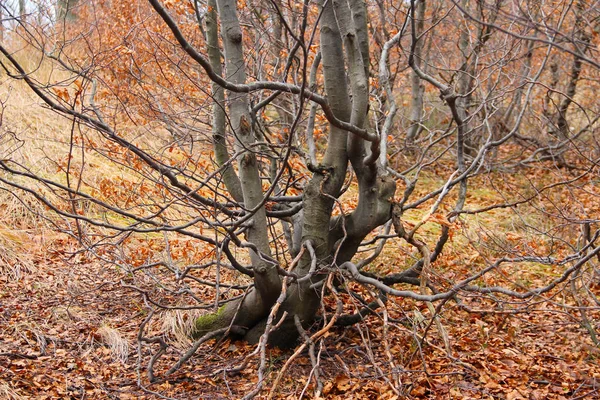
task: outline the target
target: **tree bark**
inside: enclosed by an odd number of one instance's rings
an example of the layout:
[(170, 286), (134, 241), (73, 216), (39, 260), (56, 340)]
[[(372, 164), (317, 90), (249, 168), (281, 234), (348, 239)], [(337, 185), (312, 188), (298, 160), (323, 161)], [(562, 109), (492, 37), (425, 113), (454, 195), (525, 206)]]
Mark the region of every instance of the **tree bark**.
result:
[[(315, 286), (329, 275), (319, 271), (319, 267), (338, 265), (353, 258), (361, 241), (374, 229), (389, 220), (391, 213), (391, 202), (395, 189), (395, 183), (382, 168), (378, 168), (378, 142), (372, 143), (368, 149), (365, 140), (330, 123), (327, 148), (320, 163), (311, 166), (313, 175), (304, 188), (300, 246), (305, 248), (293, 273), (297, 278), (287, 289), (287, 295), (279, 310), (279, 317), (287, 313), (287, 319), (269, 336), (272, 344), (283, 347), (293, 345), (298, 334), (294, 321), (296, 316), (305, 326), (312, 322), (319, 310), (321, 289)], [(254, 135), (249, 134), (243, 122), (248, 116), (247, 94), (229, 93), (229, 113), (231, 121), (240, 125), (231, 127), (236, 135), (237, 151), (242, 154), (239, 169), (245, 209), (256, 209), (247, 238), (261, 251), (251, 253), (254, 270), (255, 287), (242, 302), (228, 304), (211, 316), (200, 320), (197, 335), (232, 324), (248, 330), (244, 336), (251, 342), (256, 342), (264, 332), (268, 312), (280, 293), (280, 283), (275, 264), (264, 261), (270, 256), (266, 235), (267, 225), (263, 207), (255, 208), (263, 201), (256, 159), (253, 153), (243, 151), (253, 147)], [(368, 48), (366, 10), (364, 2), (354, 0), (349, 3), (344, 1), (323, 1), (319, 30), (324, 84), (329, 106), (337, 119), (361, 127), (366, 125), (368, 110)], [(235, 11), (234, 2), (230, 0), (217, 0), (221, 22), (228, 81), (235, 83), (245, 83), (245, 70), (241, 48), (241, 32)], [(332, 219), (333, 208), (338, 206), (338, 200), (346, 175), (350, 160), (359, 180), (359, 202), (353, 213)], [(233, 318), (239, 306), (239, 313)], [(262, 266), (264, 273), (259, 272)]]
[[(557, 120), (556, 125), (559, 136), (563, 140), (569, 138), (570, 134), (570, 126), (567, 117), (568, 110), (573, 101), (576, 94), (580, 76), (582, 71), (583, 63), (581, 57), (574, 56), (569, 75), (565, 94), (561, 103), (557, 111)], [(592, 36), (586, 32), (585, 19), (583, 15), (584, 9), (584, 5), (582, 1), (578, 1), (576, 5), (576, 18), (573, 37), (574, 35), (573, 45), (576, 52), (585, 55), (589, 47)]]
[[(409, 145), (413, 143), (417, 139), (421, 129), (421, 121), (423, 110), (423, 106), (424, 86), (415, 70), (411, 70), (410, 78), (411, 80), (411, 107), (409, 120), (411, 124), (407, 132), (406, 139)], [(425, 0), (419, 0), (416, 6), (415, 19), (416, 17), (416, 36), (421, 35), (424, 30), (424, 22), (426, 5)], [(423, 37), (416, 42), (414, 50), (414, 61), (417, 67), (421, 67), (422, 63), (424, 42)]]
[(22, 24), (26, 24), (27, 15), (26, 8), (26, 4), (25, 0), (19, 0), (19, 13), (20, 23)]
[[(235, 93), (229, 92), (228, 99), (229, 113), (231, 124), (230, 128), (235, 136), (235, 149), (239, 155), (237, 159), (244, 207), (253, 214), (250, 220), (245, 233), (247, 241), (251, 244), (250, 257), (254, 273), (254, 288), (240, 301), (228, 303), (215, 313), (199, 319), (194, 336), (199, 337), (207, 332), (232, 325), (247, 329), (253, 326), (268, 314), (270, 308), (276, 301), (281, 291), (281, 284), (277, 264), (271, 261), (266, 215), (264, 206), (262, 188), (257, 157), (252, 151), (255, 147), (255, 138), (252, 129), (247, 93)], [(243, 54), (243, 36), (236, 9), (236, 2), (232, 0), (217, 0), (217, 6), (222, 28), (221, 35), (223, 41), (227, 79), (235, 84), (243, 84), (246, 80), (246, 69)]]
[[(212, 84), (213, 96), (213, 118), (212, 125), (213, 145), (216, 161), (219, 167), (223, 169), (222, 172), (223, 181), (227, 189), (235, 200), (239, 202), (243, 202), (243, 197), (240, 180), (233, 167), (229, 153), (226, 132), (226, 110), (225, 97), (223, 88), (219, 85), (213, 82)], [(208, 53), (211, 65), (217, 74), (222, 75), (221, 54), (219, 43), (218, 20), (216, 0), (209, 0), (208, 4), (209, 8), (206, 20), (206, 29)]]
[[(4, 26), (2, 22), (0, 22), (0, 42), (3, 42), (4, 38)], [(0, 21), (4, 20), (3, 19), (3, 1), (0, 0)]]
[[(464, 60), (458, 72), (458, 89), (457, 91), (460, 95), (456, 102), (458, 115), (463, 122), (464, 140), (464, 147), (465, 153), (474, 157), (477, 153), (481, 144), (481, 137), (480, 132), (471, 131), (471, 121), (473, 117), (470, 113), (473, 101), (475, 86), (476, 88), (476, 71), (479, 61), (480, 55), (487, 41), (491, 38), (492, 34), (491, 24), (497, 19), (502, 1), (497, 0), (494, 6), (490, 8), (488, 15), (484, 15), (484, 10), (482, 2), (477, 2), (477, 15), (479, 19), (486, 21), (491, 25), (478, 25), (476, 35), (471, 43), (468, 21), (470, 20), (466, 17), (464, 28), (461, 32), (459, 42), (459, 49), (464, 56)], [(462, 0), (461, 7), (464, 10), (470, 10), (470, 0)]]
[(56, 22), (68, 22), (76, 20), (76, 15), (74, 12), (75, 7), (76, 7), (79, 0), (58, 0), (56, 4)]

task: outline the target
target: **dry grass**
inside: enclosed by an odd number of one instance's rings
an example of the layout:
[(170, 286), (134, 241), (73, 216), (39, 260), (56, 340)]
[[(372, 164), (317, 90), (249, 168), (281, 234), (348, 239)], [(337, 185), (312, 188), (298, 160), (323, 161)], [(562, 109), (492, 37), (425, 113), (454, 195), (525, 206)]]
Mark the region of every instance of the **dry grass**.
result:
[[(117, 164), (109, 162), (102, 155), (79, 146), (71, 146), (70, 136), (73, 129), (79, 139), (83, 135), (98, 135), (83, 126), (74, 126), (72, 121), (59, 115), (45, 106), (40, 98), (35, 95), (24, 82), (7, 77), (4, 72), (0, 71), (0, 160), (8, 161), (9, 166), (61, 184), (67, 183), (63, 167), (71, 155), (71, 171), (80, 171), (83, 158), (86, 171), (80, 190), (91, 194), (99, 186), (102, 179), (127, 179), (134, 181), (139, 178), (135, 172)], [(65, 223), (32, 196), (8, 184), (0, 182), (0, 275), (16, 280), (35, 267), (34, 254), (44, 254), (41, 250), (49, 245), (48, 238), (57, 238), (56, 228)], [(35, 71), (34, 76), (38, 82), (70, 81), (68, 72), (59, 70), (49, 61), (40, 62), (32, 49), (23, 46), (14, 55), (28, 71)], [(0, 178), (40, 193), (58, 205), (67, 205), (66, 201), (41, 183), (25, 177), (0, 171)], [(71, 185), (76, 186), (78, 177), (74, 173), (71, 177)], [(93, 216), (97, 211), (93, 206), (86, 210)]]
[[(0, 160), (11, 160), (11, 168), (18, 164), (20, 169), (61, 184), (67, 184), (65, 169), (70, 159), (70, 185), (111, 205), (116, 201), (114, 193), (102, 193), (102, 185), (119, 189), (123, 192), (121, 197), (126, 198), (133, 187), (139, 189), (142, 184), (152, 188), (158, 186), (147, 176), (153, 174), (137, 170), (138, 166), (127, 165), (134, 157), (123, 148), (115, 150), (112, 143), (100, 134), (52, 111), (22, 82), (8, 77), (0, 71)], [(159, 157), (172, 138), (168, 132), (155, 124), (145, 126), (127, 121), (118, 121), (118, 134)], [(36, 71), (33, 75), (38, 82), (66, 82), (57, 88), (68, 87), (72, 92), (75, 86), (70, 84), (74, 79), (68, 72), (59, 70), (49, 61), (37, 62), (33, 50), (25, 48), (16, 52), (16, 57), (28, 71)], [(18, 176), (10, 176), (0, 171), (0, 177), (33, 189), (59, 204), (61, 200), (38, 182)], [(5, 204), (16, 190), (0, 183), (0, 204)], [(103, 208), (92, 205), (86, 209), (89, 215), (105, 218)], [(164, 212), (165, 217), (181, 218), (181, 210), (172, 207)], [(176, 160), (179, 154), (177, 149), (168, 155)], [(129, 211), (136, 211), (132, 204), (126, 204)], [(44, 212), (44, 217), (50, 216), (49, 212)], [(115, 223), (123, 222), (117, 217)]]
[(117, 329), (112, 328), (106, 325), (102, 325), (97, 331), (97, 334), (100, 336), (103, 343), (110, 348), (112, 357), (115, 362), (121, 362), (122, 364), (126, 364), (128, 358), (130, 346), (126, 339), (124, 339)]
[[(43, 176), (51, 176), (53, 167), (48, 155), (58, 153), (58, 138), (65, 130), (65, 122), (56, 117), (54, 113), (42, 107), (39, 99), (35, 98), (22, 82), (17, 82), (0, 76), (0, 94), (2, 118), (0, 122), (0, 159), (13, 161)], [(44, 207), (32, 197), (0, 182), (0, 274), (5, 275), (12, 279), (18, 279), (35, 267), (34, 253), (42, 246), (49, 227), (49, 220), (45, 213)], [(18, 184), (42, 190), (39, 185), (30, 183), (24, 178), (1, 171), (0, 177)]]
[(24, 342), (30, 347), (34, 349), (36, 354), (45, 354), (50, 338), (44, 334), (45, 328), (35, 321), (27, 319), (23, 319), (0, 333), (9, 337), (18, 338)]
[(161, 331), (167, 333), (170, 337), (170, 342), (176, 347), (180, 349), (187, 349), (191, 346), (193, 342), (190, 338), (195, 326), (195, 321), (200, 317), (206, 313), (206, 311), (198, 310), (185, 310), (175, 310), (165, 312), (162, 316), (162, 327)]
[(11, 229), (5, 225), (0, 223), (0, 275), (5, 275), (12, 279), (18, 280), (26, 273), (31, 273), (34, 268), (34, 263), (30, 253), (26, 251), (25, 243), (27, 239), (21, 232)]
[(19, 400), (27, 398), (18, 394), (20, 393), (10, 387), (8, 383), (4, 383), (0, 384), (0, 398), (8, 400)]

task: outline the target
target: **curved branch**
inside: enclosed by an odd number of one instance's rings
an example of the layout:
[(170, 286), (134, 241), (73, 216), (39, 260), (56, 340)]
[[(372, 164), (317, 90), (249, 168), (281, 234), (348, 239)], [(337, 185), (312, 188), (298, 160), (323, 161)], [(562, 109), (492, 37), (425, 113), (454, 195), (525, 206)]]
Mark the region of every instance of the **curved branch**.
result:
[(248, 93), (260, 90), (271, 90), (303, 95), (306, 98), (320, 105), (328, 121), (333, 125), (339, 128), (350, 132), (370, 142), (375, 142), (379, 140), (379, 136), (364, 129), (339, 119), (334, 113), (326, 98), (307, 89), (299, 86), (282, 82), (260, 81), (247, 84), (235, 84), (225, 79), (214, 71), (210, 64), (210, 62), (187, 41), (177, 24), (162, 5), (156, 0), (148, 0), (152, 6), (167, 25), (185, 52), (193, 59), (198, 62), (205, 71), (210, 79), (225, 89), (238, 93)]

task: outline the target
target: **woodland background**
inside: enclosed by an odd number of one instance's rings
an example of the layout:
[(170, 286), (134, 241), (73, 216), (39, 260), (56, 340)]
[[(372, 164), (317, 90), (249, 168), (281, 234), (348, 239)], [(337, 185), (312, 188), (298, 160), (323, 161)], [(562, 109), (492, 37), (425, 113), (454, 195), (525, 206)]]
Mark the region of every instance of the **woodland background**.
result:
[[(228, 228), (247, 211), (223, 183), (227, 168), (240, 172), (240, 164), (217, 161), (214, 130), (219, 88), (184, 48), (151, 3), (120, 0), (2, 1), (0, 76), (0, 398), (37, 398), (366, 398), (578, 399), (600, 397), (599, 330), (600, 319), (599, 174), (600, 4), (592, 0), (484, 0), (367, 1), (369, 47), (365, 128), (378, 137), (381, 170), (397, 187), (384, 201), (398, 205), (400, 226), (392, 226), (392, 213), (366, 236), (354, 259), (363, 274), (397, 290), (388, 293), (336, 264), (319, 260), (318, 270), (325, 275), (316, 321), (299, 330), (300, 338), (288, 350), (231, 336), (200, 340), (192, 338), (199, 319), (251, 291), (253, 281), (230, 264), (250, 265), (252, 253)], [(280, 263), (279, 274), (291, 289), (298, 278), (284, 272), (297, 265), (282, 213), (299, 209), (310, 181), (320, 174), (334, 124), (324, 111), (296, 93), (274, 96), (267, 90), (250, 93), (251, 122), (261, 171), (272, 257)], [(237, 1), (248, 82), (281, 82), (309, 89), (329, 100), (320, 60), (318, 25), (327, 2)], [(166, 0), (161, 3), (190, 43), (202, 54), (210, 53), (207, 32), (215, 5), (204, 1)], [(353, 167), (344, 168), (343, 188), (331, 203), (331, 219), (348, 216), (359, 207), (359, 183)], [(215, 207), (195, 204), (165, 171), (173, 172)], [(231, 122), (225, 115), (232, 160), (243, 157), (232, 144), (244, 120)], [(347, 82), (354, 83), (350, 53), (346, 53)], [(225, 238), (231, 238), (233, 256), (223, 255)], [(357, 86), (351, 86), (351, 102), (357, 103)], [(456, 289), (456, 296), (433, 298)], [(154, 170), (144, 154), (162, 167)], [(233, 222), (218, 218), (227, 210)], [(222, 109), (230, 110), (230, 92)]]

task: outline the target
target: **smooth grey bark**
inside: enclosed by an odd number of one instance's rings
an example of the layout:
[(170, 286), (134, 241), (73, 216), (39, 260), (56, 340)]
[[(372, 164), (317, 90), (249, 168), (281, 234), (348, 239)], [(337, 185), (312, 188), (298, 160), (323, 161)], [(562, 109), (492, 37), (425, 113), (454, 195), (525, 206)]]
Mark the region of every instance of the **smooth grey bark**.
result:
[(56, 22), (67, 21), (72, 21), (76, 19), (76, 15), (74, 12), (75, 7), (76, 7), (79, 0), (58, 0), (56, 4)]
[[(316, 261), (319, 266), (331, 263), (331, 248), (329, 234), (329, 223), (336, 198), (339, 196), (344, 180), (348, 163), (347, 144), (348, 132), (330, 125), (327, 148), (322, 161), (315, 169), (312, 178), (305, 188), (303, 197), (304, 205), (304, 217), (302, 229), (302, 243), (310, 242), (314, 250)], [(321, 2), (322, 12), (320, 24), (320, 40), (325, 90), (335, 116), (344, 121), (349, 121), (351, 104), (347, 84), (342, 39), (334, 11), (334, 4), (330, 1)], [(325, 275), (317, 275), (291, 286), (288, 290), (288, 296), (282, 307), (282, 311), (288, 312), (290, 317), (273, 338), (273, 343), (278, 346), (293, 345), (297, 332), (292, 316), (297, 315), (303, 324), (309, 323), (317, 313), (320, 302), (320, 291), (311, 287), (311, 285), (325, 278)], [(309, 273), (313, 260), (309, 252), (305, 252), (295, 272), (299, 276), (305, 276)]]
[[(465, 19), (464, 29), (461, 31), (459, 41), (459, 49), (464, 57), (464, 61), (458, 72), (458, 88), (457, 92), (463, 96), (456, 101), (458, 114), (463, 122), (463, 131), (469, 132), (469, 120), (468, 116), (470, 103), (472, 99), (472, 89), (474, 82), (474, 69), (472, 68), (474, 61), (478, 54), (473, 54), (469, 51), (470, 41), (470, 33)], [(464, 137), (465, 147), (466, 154), (473, 154), (477, 152), (476, 145), (476, 141), (471, 137)], [(461, 0), (461, 7), (466, 10), (469, 9), (469, 0)]]
[[(343, 46), (348, 64), (348, 76), (351, 86), (352, 101), (351, 101), (350, 122), (354, 125), (361, 127), (365, 127), (368, 107), (368, 64), (364, 65), (364, 58), (361, 51), (368, 51), (368, 42), (363, 44), (358, 32), (364, 27), (356, 22), (354, 18), (356, 13), (363, 11), (361, 10), (351, 10), (349, 3), (345, 0), (332, 0), (335, 7), (335, 15), (340, 29), (340, 33), (343, 39)], [(350, 134), (348, 147), (350, 160), (357, 173), (363, 169), (363, 158), (366, 156), (365, 151), (364, 140)], [(366, 19), (362, 15), (358, 21), (366, 26)], [(358, 9), (354, 0), (351, 4)], [(366, 47), (366, 49), (361, 49), (361, 45)], [(346, 101), (350, 102), (349, 97)], [(348, 94), (348, 88), (345, 93)]]
[[(330, 244), (337, 253), (336, 264), (351, 260), (365, 236), (375, 228), (388, 220), (391, 212), (391, 199), (395, 191), (395, 183), (387, 174), (383, 168), (378, 168), (379, 150), (379, 142), (373, 143), (367, 148), (364, 140), (351, 134), (348, 155), (357, 176), (359, 190), (357, 207), (350, 215), (335, 218), (332, 222), (330, 234)], [(369, 50), (367, 36), (368, 35), (365, 2), (353, 0), (349, 2), (336, 2), (336, 15), (342, 31), (352, 95), (351, 123), (362, 127), (367, 123), (369, 88), (368, 80), (369, 72), (368, 58)]]
[[(213, 117), (212, 126), (213, 144), (215, 159), (219, 167), (223, 169), (222, 172), (223, 182), (234, 199), (239, 202), (243, 202), (243, 196), (240, 181), (233, 167), (229, 153), (226, 132), (226, 122), (225, 97), (223, 88), (219, 85), (213, 82), (212, 84), (213, 98)], [(216, 0), (209, 0), (208, 4), (209, 8), (206, 19), (206, 26), (207, 44), (209, 60), (213, 69), (220, 75), (222, 75), (221, 52), (219, 45), (218, 18)]]
[[(236, 151), (241, 154), (238, 158), (238, 165), (243, 195), (244, 205), (247, 209), (251, 210), (258, 206), (252, 218), (247, 234), (248, 241), (256, 246), (261, 253), (270, 256), (270, 251), (267, 233), (266, 215), (264, 206), (259, 206), (263, 201), (262, 185), (258, 170), (258, 162), (255, 154), (249, 150), (254, 149), (255, 139), (249, 111), (248, 95), (244, 93), (230, 93), (228, 98), (231, 126), (235, 136)], [(246, 71), (242, 45), (242, 32), (237, 15), (236, 2), (231, 0), (217, 0), (222, 27), (221, 35), (223, 40), (226, 65), (227, 79), (236, 84), (243, 84), (246, 80)], [(257, 252), (252, 250), (251, 255), (252, 263), (257, 271), (257, 275), (272, 275), (273, 267), (262, 259)], [(276, 282), (279, 287), (279, 279), (275, 269)], [(277, 298), (278, 294), (273, 297)]]
[(27, 16), (26, 8), (26, 4), (25, 0), (19, 0), (19, 14), (20, 22), (23, 24), (27, 23), (26, 22)]
[(4, 26), (2, 22), (4, 13), (3, 2), (4, 1), (0, 1), (0, 41), (1, 43), (4, 39)]
[[(570, 135), (570, 126), (567, 117), (568, 110), (573, 101), (576, 94), (580, 76), (582, 71), (583, 63), (581, 56), (574, 56), (569, 73), (565, 92), (562, 100), (556, 112), (556, 132), (561, 139), (567, 139)], [(586, 32), (586, 25), (583, 13), (585, 8), (582, 0), (579, 0), (576, 5), (575, 22), (573, 36), (573, 45), (577, 53), (584, 55), (588, 50), (592, 36)]]
[[(315, 166), (317, 165), (317, 150), (314, 138), (315, 121), (317, 110), (317, 103), (312, 103), (310, 107), (305, 133), (305, 137), (308, 149), (308, 164)], [(315, 57), (309, 76), (309, 84), (312, 89), (315, 85), (317, 72), (321, 62), (321, 53), (319, 52)]]
[[(317, 259), (321, 261), (326, 259), (330, 256), (328, 239), (329, 223), (334, 203), (334, 199), (338, 197), (345, 177), (348, 160), (347, 149), (347, 142), (348, 132), (330, 125), (327, 148), (322, 161), (316, 167), (312, 178), (305, 190), (304, 197), (305, 210), (304, 215), (302, 241), (312, 240), (316, 253)], [(333, 2), (325, 2), (321, 19), (320, 32), (322, 62), (325, 90), (333, 111), (338, 118), (346, 121), (350, 121), (350, 102), (347, 85), (342, 40), (335, 16)], [(305, 261), (299, 266), (301, 274), (308, 272), (309, 260), (307, 256)]]
[[(460, 95), (456, 102), (457, 110), (458, 115), (462, 121), (462, 128), (464, 132), (464, 149), (466, 154), (473, 156), (477, 154), (480, 146), (480, 138), (477, 132), (471, 131), (471, 121), (473, 116), (470, 113), (470, 109), (473, 102), (473, 95), (476, 83), (476, 71), (480, 55), (486, 43), (492, 36), (492, 31), (491, 27), (496, 21), (502, 1), (496, 1), (495, 5), (490, 9), (489, 15), (485, 16), (482, 2), (477, 2), (477, 15), (481, 20), (485, 20), (490, 24), (477, 26), (477, 32), (472, 43), (467, 23), (461, 33), (459, 41), (459, 48), (464, 57), (464, 61), (458, 71), (458, 78), (457, 91)], [(461, 0), (461, 10), (470, 10), (470, 0)]]
[[(422, 128), (421, 124), (424, 100), (424, 86), (421, 79), (415, 71), (411, 70), (410, 78), (411, 82), (411, 106), (409, 119), (410, 125), (407, 132), (406, 139), (409, 144), (413, 143), (417, 139)], [(416, 5), (415, 17), (416, 19), (416, 30), (415, 34), (419, 36), (424, 32), (424, 22), (426, 6), (426, 0), (419, 0)], [(414, 51), (414, 63), (420, 68), (422, 64), (424, 40), (416, 40)]]
[[(315, 254), (304, 252), (294, 272), (299, 278), (309, 274), (311, 267), (315, 262), (320, 266), (331, 264), (331, 249), (329, 233), (330, 229), (329, 224), (335, 200), (339, 195), (345, 178), (348, 161), (347, 148), (348, 132), (330, 124), (327, 149), (321, 163), (313, 167), (313, 176), (305, 188), (303, 195), (304, 211), (302, 225), (302, 243), (310, 242)], [(322, 12), (320, 23), (320, 42), (325, 90), (332, 109), (336, 117), (343, 121), (349, 121), (351, 105), (347, 84), (342, 40), (332, 1), (321, 2)], [(287, 297), (279, 312), (288, 312), (288, 317), (270, 337), (272, 344), (282, 347), (293, 346), (298, 335), (294, 320), (295, 315), (304, 325), (313, 320), (318, 310), (320, 302), (319, 289), (310, 287), (326, 277), (324, 275), (316, 275), (307, 279), (294, 283), (288, 288)], [(264, 329), (264, 323), (258, 325), (248, 333), (247, 339), (252, 342), (258, 340)]]
[[(257, 157), (252, 151), (255, 147), (255, 140), (249, 110), (248, 93), (228, 93), (228, 101), (230, 128), (235, 136), (235, 149), (238, 154), (237, 160), (244, 207), (253, 214), (245, 231), (246, 239), (252, 246), (249, 251), (254, 273), (254, 288), (240, 301), (228, 303), (211, 316), (199, 319), (194, 336), (199, 337), (209, 331), (233, 325), (245, 330), (253, 326), (265, 316), (277, 299), (281, 291), (281, 282), (276, 264), (270, 260), (270, 251), (265, 207)], [(244, 84), (246, 80), (246, 70), (242, 46), (243, 38), (234, 0), (217, 0), (217, 6), (222, 28), (221, 34), (224, 50), (226, 73), (227, 79), (235, 84)]]
[[(389, 220), (391, 213), (391, 200), (395, 191), (395, 181), (376, 167), (376, 163), (363, 163), (370, 150), (366, 148), (362, 139), (355, 137), (346, 138), (349, 134), (330, 125), (329, 145), (323, 160), (305, 191), (304, 197), (305, 207), (304, 215), (303, 242), (310, 241), (315, 248), (317, 263), (321, 265), (338, 265), (352, 259), (364, 237), (375, 228)], [(325, 89), (338, 118), (351, 121), (361, 127), (366, 122), (368, 110), (368, 67), (364, 63), (364, 54), (368, 52), (368, 41), (360, 40), (367, 35), (364, 2), (352, 1), (348, 3), (333, 1), (324, 3), (321, 24), (321, 48)], [(319, 291), (311, 287), (327, 275), (319, 275), (292, 287), (284, 308), (290, 313), (297, 315), (305, 324), (311, 322), (317, 312), (320, 302)], [(353, 166), (359, 181), (359, 198), (357, 207), (350, 215), (330, 218), (346, 174), (347, 160), (354, 160)], [(302, 261), (296, 271), (299, 276), (304, 276), (308, 273), (311, 259), (308, 254)], [(350, 84), (349, 89), (345, 73), (344, 50)], [(288, 335), (283, 335), (284, 341), (289, 341)], [(331, 221), (328, 226), (323, 221)], [(283, 344), (280, 339), (275, 344)]]
[[(277, 56), (273, 57), (272, 68), (275, 80), (284, 81), (288, 68), (281, 68), (281, 64), (285, 62), (285, 58), (281, 57), (284, 46), (283, 38), (287, 35), (287, 30), (284, 29), (282, 21), (283, 16), (279, 14), (283, 8), (280, 0), (272, 0), (270, 3), (269, 12), (271, 17), (273, 33), (272, 32), (271, 51)], [(293, 119), (292, 108), (292, 102), (289, 96), (281, 95), (272, 101), (276, 111), (283, 127), (289, 129), (291, 127)], [(286, 142), (288, 138), (282, 133), (283, 142)]]
[[(296, 216), (294, 234), (302, 236), (291, 241), (297, 245), (296, 252), (301, 247), (312, 249), (303, 252), (293, 273), (298, 277), (287, 289), (287, 295), (280, 308), (280, 317), (285, 311), (288, 317), (270, 337), (273, 344), (281, 346), (293, 345), (298, 333), (294, 319), (308, 325), (318, 312), (320, 301), (320, 289), (314, 287), (328, 275), (318, 271), (318, 267), (336, 265), (352, 259), (360, 243), (370, 231), (388, 221), (391, 215), (391, 202), (395, 189), (395, 181), (387, 176), (383, 168), (378, 168), (378, 140), (367, 145), (365, 140), (330, 123), (326, 150), (319, 163), (310, 165), (313, 175), (304, 188), (302, 213)], [(319, 30), (323, 79), (329, 106), (337, 119), (361, 127), (366, 125), (369, 99), (368, 64), (368, 35), (365, 3), (361, 1), (323, 1)], [(271, 281), (261, 282), (256, 266), (263, 260), (258, 256), (251, 260), (254, 266), (256, 290), (250, 291), (232, 325), (250, 328), (245, 337), (250, 341), (257, 341), (264, 332), (267, 313), (281, 289)], [(228, 80), (236, 84), (245, 82), (243, 58), (241, 51), (241, 33), (232, 0), (217, 0), (221, 22)], [(263, 200), (256, 162), (253, 153), (245, 152), (239, 165), (240, 179), (246, 208), (253, 208)], [(359, 181), (359, 198), (357, 208), (350, 214), (331, 219), (333, 210), (337, 206), (350, 159)], [(229, 115), (234, 124), (247, 116), (247, 94), (229, 93)], [(256, 213), (251, 228), (257, 227), (257, 216), (264, 225), (261, 236), (248, 230), (248, 241), (255, 244), (265, 256), (269, 254), (266, 232), (266, 219)], [(254, 135), (249, 135), (242, 124), (233, 127), (238, 143), (237, 151), (242, 152), (244, 148), (252, 148)], [(218, 323), (213, 323), (212, 330), (232, 322), (235, 305), (227, 305), (217, 313)], [(265, 267), (270, 268), (279, 280), (275, 266), (267, 263)], [(256, 321), (262, 314), (262, 321)]]
[[(348, 132), (330, 125), (327, 148), (322, 161), (318, 166), (304, 193), (305, 210), (303, 232), (303, 241), (311, 240), (316, 251), (317, 259), (321, 261), (330, 257), (329, 229), (328, 222), (331, 218), (334, 201), (339, 195), (346, 173), (348, 161)], [(347, 83), (342, 38), (334, 8), (334, 3), (325, 1), (321, 4), (323, 8), (320, 27), (320, 34), (322, 62), (325, 90), (332, 109), (338, 118), (345, 121), (349, 121), (351, 117), (351, 102)], [(305, 269), (308, 264), (304, 263)]]
[(387, 149), (388, 135), (392, 127), (398, 108), (393, 94), (389, 68), (388, 65), (389, 51), (392, 46), (396, 45), (401, 37), (401, 32), (398, 32), (393, 38), (385, 42), (382, 49), (379, 66), (379, 79), (386, 95), (386, 100), (387, 114), (383, 125), (381, 129), (381, 151), (379, 163), (382, 168), (387, 168)]

